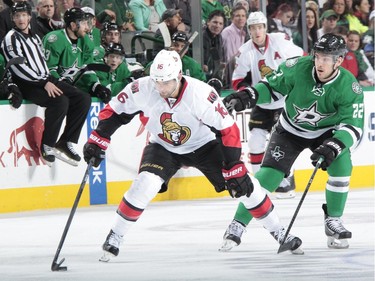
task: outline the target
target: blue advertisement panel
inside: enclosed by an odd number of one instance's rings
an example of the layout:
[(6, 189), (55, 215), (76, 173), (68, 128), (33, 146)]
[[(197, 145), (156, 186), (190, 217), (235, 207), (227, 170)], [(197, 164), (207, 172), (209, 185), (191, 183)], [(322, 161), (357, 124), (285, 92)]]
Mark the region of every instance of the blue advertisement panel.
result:
[[(90, 205), (103, 204), (107, 204), (107, 194), (106, 181), (107, 183), (106, 174), (106, 160), (104, 159), (98, 167), (93, 167), (90, 172), (89, 177), (90, 199)], [(99, 121), (99, 113), (103, 106), (103, 102), (92, 102), (91, 108), (87, 117), (87, 140), (92, 130), (96, 129)]]

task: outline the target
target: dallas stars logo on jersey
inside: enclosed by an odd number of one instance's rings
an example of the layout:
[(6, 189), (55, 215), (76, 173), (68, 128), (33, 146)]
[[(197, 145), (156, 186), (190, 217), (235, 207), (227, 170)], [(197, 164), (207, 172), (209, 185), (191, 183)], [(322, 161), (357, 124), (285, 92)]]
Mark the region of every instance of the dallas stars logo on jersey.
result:
[(306, 123), (311, 125), (312, 126), (316, 127), (320, 121), (325, 119), (331, 116), (331, 114), (324, 114), (320, 113), (317, 109), (318, 105), (316, 100), (309, 108), (300, 108), (295, 105), (293, 105), (297, 113), (293, 118), (293, 122), (296, 124), (301, 124)]

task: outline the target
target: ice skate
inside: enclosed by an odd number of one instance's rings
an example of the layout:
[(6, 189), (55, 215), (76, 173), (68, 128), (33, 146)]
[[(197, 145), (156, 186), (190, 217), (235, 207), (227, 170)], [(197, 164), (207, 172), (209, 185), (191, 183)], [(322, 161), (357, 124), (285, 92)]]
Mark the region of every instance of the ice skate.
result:
[(295, 190), (296, 186), (295, 185), (295, 181), (294, 174), (284, 179), (283, 180), (280, 184), (280, 185), (275, 191), (275, 195), (277, 199), (283, 199), (294, 198), (295, 196)]
[(341, 218), (337, 217), (332, 217), (328, 216), (327, 211), (327, 205), (323, 203), (322, 207), (324, 212), (324, 214), (325, 234), (327, 235), (327, 245), (329, 248), (340, 249), (345, 249), (349, 247), (349, 243), (348, 243), (347, 239), (350, 239), (352, 237), (352, 233), (346, 229), (343, 225)]
[(73, 144), (70, 142), (58, 142), (55, 147), (55, 157), (69, 164), (74, 166), (78, 166), (78, 162), (82, 159), (81, 158), (75, 150), (74, 151)]
[(106, 240), (102, 246), (103, 252), (104, 250), (103, 256), (98, 260), (103, 262), (107, 262), (113, 257), (114, 257), (118, 256), (120, 244), (122, 243), (123, 237), (123, 236), (118, 235), (111, 230), (106, 239)]
[(44, 144), (42, 144), (41, 149), (41, 155), (45, 164), (46, 164), (50, 167), (51, 167), (55, 160), (55, 153), (54, 148)]
[[(301, 239), (297, 237), (292, 235), (289, 233), (287, 237), (282, 245), (283, 250), (278, 252), (282, 252), (288, 250), (295, 254), (301, 255), (305, 253), (304, 252), (301, 248), (302, 243)], [(283, 241), (286, 231), (284, 227), (275, 232), (271, 232), (271, 234), (280, 245)]]
[(237, 246), (241, 243), (241, 239), (242, 233), (247, 229), (244, 225), (239, 222), (235, 220), (233, 220), (225, 232), (223, 238), (223, 243), (219, 251), (225, 252), (230, 251), (233, 247)]

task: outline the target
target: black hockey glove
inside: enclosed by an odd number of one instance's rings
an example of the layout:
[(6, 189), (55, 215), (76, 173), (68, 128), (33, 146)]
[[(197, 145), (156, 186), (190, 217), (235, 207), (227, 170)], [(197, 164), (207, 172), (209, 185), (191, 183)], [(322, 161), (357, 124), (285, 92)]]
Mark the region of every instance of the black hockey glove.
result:
[(230, 113), (234, 110), (238, 111), (242, 111), (246, 109), (253, 108), (256, 104), (258, 97), (258, 93), (255, 89), (251, 87), (248, 87), (240, 91), (236, 92), (235, 92), (229, 95), (223, 99), (223, 102), (227, 109)]
[(320, 168), (325, 171), (331, 164), (341, 153), (345, 147), (344, 143), (343, 143), (339, 140), (335, 138), (330, 138), (326, 140), (325, 140), (322, 145), (321, 145), (313, 151), (313, 153), (310, 158), (312, 161), (312, 163), (315, 167), (320, 157), (321, 157), (325, 158), (321, 164)]
[(93, 90), (92, 91), (94, 96), (100, 98), (106, 105), (111, 99), (111, 90), (100, 84), (97, 83), (93, 86)]
[(219, 79), (215, 78), (211, 78), (208, 82), (207, 80), (207, 84), (214, 88), (219, 96), (221, 96), (221, 91), (223, 87), (223, 84)]
[(92, 131), (87, 142), (84, 146), (83, 151), (84, 159), (88, 164), (91, 160), (94, 167), (98, 167), (103, 159), (105, 158), (105, 151), (108, 147), (110, 140), (107, 139), (100, 136), (96, 131)]
[(226, 181), (226, 188), (231, 196), (232, 198), (238, 198), (246, 195), (248, 198), (253, 191), (253, 184), (248, 174), (245, 164), (241, 161), (235, 161), (237, 162), (232, 162), (228, 164), (223, 167), (222, 172), (223, 176)]
[(10, 103), (13, 107), (17, 109), (21, 106), (23, 99), (22, 93), (21, 92), (16, 84), (10, 83), (8, 85), (9, 96), (8, 97)]

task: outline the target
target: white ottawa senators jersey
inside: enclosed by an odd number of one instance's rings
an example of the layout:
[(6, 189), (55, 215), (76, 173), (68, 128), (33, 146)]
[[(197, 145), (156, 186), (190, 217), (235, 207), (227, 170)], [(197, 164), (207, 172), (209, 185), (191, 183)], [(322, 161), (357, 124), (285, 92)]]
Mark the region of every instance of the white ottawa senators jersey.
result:
[[(220, 98), (212, 87), (196, 79), (190, 77), (184, 76), (185, 81), (182, 89), (177, 99), (165, 99), (161, 97), (155, 87), (154, 81), (149, 77), (143, 77), (127, 85), (109, 104), (113, 111), (118, 114), (125, 113), (131, 115), (141, 111), (141, 120), (150, 134), (150, 142), (159, 144), (169, 151), (179, 154), (183, 154), (192, 152), (210, 141), (216, 139), (215, 135), (208, 126), (212, 127), (225, 133), (233, 129), (238, 133), (238, 129), (233, 119), (228, 113)], [(231, 138), (229, 132), (227, 140), (223, 139), (224, 144), (235, 147), (240, 145), (239, 138)]]
[(268, 74), (277, 69), (280, 64), (289, 58), (303, 55), (303, 49), (293, 44), (292, 40), (288, 40), (284, 33), (271, 33), (266, 35), (266, 43), (264, 48), (260, 48), (254, 44), (252, 40), (248, 41), (240, 47), (239, 52), (236, 58), (236, 65), (232, 77), (232, 85), (235, 90), (238, 90), (238, 84), (242, 82), (250, 71), (251, 75), (252, 84), (251, 86), (256, 84)]

